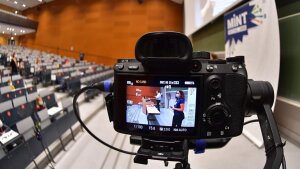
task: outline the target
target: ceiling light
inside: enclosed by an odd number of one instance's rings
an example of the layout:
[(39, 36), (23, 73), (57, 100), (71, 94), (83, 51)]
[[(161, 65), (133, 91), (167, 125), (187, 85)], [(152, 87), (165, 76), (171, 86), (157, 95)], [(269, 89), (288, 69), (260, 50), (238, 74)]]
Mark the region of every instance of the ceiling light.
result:
[(26, 7), (26, 5), (24, 4), (21, 6)]
[(14, 33), (14, 35), (17, 35), (17, 33)]
[(18, 2), (16, 1), (13, 2), (16, 4), (18, 4)]
[(14, 29), (10, 29), (13, 31), (14, 31)]
[(42, 2), (42, 0), (37, 0), (40, 2)]
[(3, 34), (6, 32), (2, 31)]
[(11, 40), (14, 40), (14, 37), (11, 37)]
[(7, 28), (7, 30), (10, 30), (10, 28)]
[(15, 14), (19, 13), (17, 12), (19, 11), (15, 11)]

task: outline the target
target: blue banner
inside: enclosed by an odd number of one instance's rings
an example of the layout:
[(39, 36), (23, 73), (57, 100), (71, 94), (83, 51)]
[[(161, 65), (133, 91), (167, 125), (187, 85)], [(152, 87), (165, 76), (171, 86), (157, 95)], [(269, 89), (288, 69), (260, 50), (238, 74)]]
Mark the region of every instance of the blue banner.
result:
[(248, 34), (248, 29), (250, 29), (257, 26), (262, 23), (261, 17), (262, 19), (266, 18), (266, 14), (262, 14), (262, 9), (258, 6), (252, 6), (248, 3), (228, 13), (224, 16), (225, 34), (225, 40), (226, 44), (229, 40), (229, 45), (233, 44), (231, 43), (233, 42), (237, 43), (239, 41), (243, 42), (243, 37), (247, 36)]

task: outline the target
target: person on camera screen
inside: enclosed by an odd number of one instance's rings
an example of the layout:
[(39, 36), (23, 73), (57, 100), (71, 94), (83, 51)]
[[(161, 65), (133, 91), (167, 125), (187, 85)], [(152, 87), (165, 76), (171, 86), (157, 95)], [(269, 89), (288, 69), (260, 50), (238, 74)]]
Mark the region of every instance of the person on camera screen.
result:
[(162, 95), (161, 95), (160, 91), (157, 90), (156, 93), (155, 100), (156, 98), (157, 108), (159, 112), (160, 110), (160, 103)]
[(178, 91), (176, 91), (176, 96), (175, 94), (176, 100), (176, 104), (174, 105), (174, 109), (172, 106), (171, 108), (174, 112), (172, 123), (172, 127), (181, 127), (182, 122), (184, 118), (184, 107), (185, 101), (184, 92), (180, 90)]

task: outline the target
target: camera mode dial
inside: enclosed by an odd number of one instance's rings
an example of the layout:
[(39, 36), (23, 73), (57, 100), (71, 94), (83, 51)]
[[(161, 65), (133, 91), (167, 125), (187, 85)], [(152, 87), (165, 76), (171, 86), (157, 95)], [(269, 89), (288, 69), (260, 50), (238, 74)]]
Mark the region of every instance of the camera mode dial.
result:
[(220, 103), (217, 103), (210, 106), (209, 107), (206, 112), (206, 120), (207, 122), (210, 126), (219, 128), (224, 126), (229, 120), (231, 118), (231, 114), (230, 116), (229, 112), (225, 106)]

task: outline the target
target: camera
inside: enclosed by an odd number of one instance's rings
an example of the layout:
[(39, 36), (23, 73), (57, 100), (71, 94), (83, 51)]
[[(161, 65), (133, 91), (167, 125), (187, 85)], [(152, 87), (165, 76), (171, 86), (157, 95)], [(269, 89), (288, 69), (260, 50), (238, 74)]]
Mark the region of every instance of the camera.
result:
[(135, 55), (136, 59), (121, 59), (114, 66), (113, 104), (109, 109), (110, 117), (114, 124), (114, 128), (117, 132), (151, 138), (185, 139), (206, 138), (225, 138), (237, 136), (242, 133), (245, 113), (245, 104), (246, 100), (248, 79), (243, 57), (239, 56), (222, 60), (211, 60), (206, 52), (193, 52), (192, 46), (190, 41), (184, 34), (173, 32), (153, 32), (144, 35), (138, 41), (135, 48)]
[[(211, 60), (209, 52), (193, 52), (190, 40), (184, 34), (173, 32), (154, 32), (143, 35), (136, 44), (135, 51), (136, 59), (120, 59), (114, 66), (114, 83), (110, 80), (84, 87), (74, 96), (73, 105), (75, 114), (78, 120), (87, 133), (99, 142), (114, 150), (134, 156), (134, 163), (147, 164), (149, 159), (164, 161), (166, 167), (169, 161), (177, 161), (175, 169), (191, 169), (188, 160), (189, 150), (194, 149), (195, 153), (203, 153), (206, 148), (220, 148), (226, 145), (232, 138), (241, 134), (244, 125), (254, 122), (259, 122), (264, 142), (266, 154), (266, 162), (264, 168), (269, 169), (280, 168), (281, 163), (285, 169), (285, 160), (283, 150), (285, 143), (282, 143), (275, 119), (271, 108), (274, 101), (274, 91), (272, 85), (268, 82), (248, 79), (243, 56), (238, 56), (221, 60)], [(131, 152), (117, 148), (105, 142), (96, 136), (81, 120), (77, 104), (77, 100), (82, 93), (95, 89), (104, 92), (109, 121), (113, 121), (115, 130), (120, 133), (130, 134), (130, 144), (140, 145), (138, 152)], [(244, 116), (257, 115), (257, 119), (244, 122)]]

